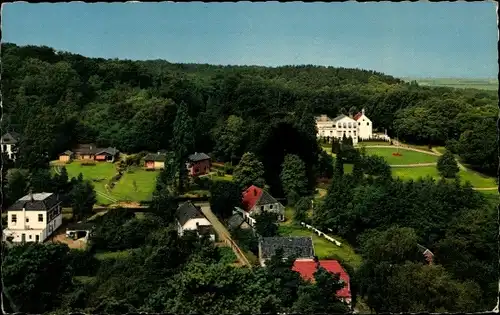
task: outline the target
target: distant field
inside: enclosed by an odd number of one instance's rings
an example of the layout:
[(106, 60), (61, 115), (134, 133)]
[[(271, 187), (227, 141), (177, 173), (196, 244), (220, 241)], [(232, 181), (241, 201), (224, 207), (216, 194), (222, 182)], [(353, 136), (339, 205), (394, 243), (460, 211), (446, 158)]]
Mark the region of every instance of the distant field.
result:
[[(440, 178), (437, 168), (433, 166), (427, 167), (415, 167), (393, 168), (392, 171), (393, 177), (399, 177), (404, 180), (415, 179), (413, 180), (423, 177), (430, 176), (436, 179), (436, 180)], [(494, 178), (485, 176), (476, 172), (468, 170), (466, 171), (460, 170), (459, 175), (462, 182), (470, 181), (473, 186), (477, 188), (484, 188), (495, 187), (497, 186), (495, 182)]]
[(396, 147), (392, 148), (366, 148), (366, 153), (369, 155), (374, 155), (381, 156), (391, 165), (404, 165), (408, 164), (431, 163), (436, 163), (438, 158), (437, 156), (432, 155), (400, 148), (398, 152), (402, 154), (402, 156), (393, 156), (392, 153), (397, 152), (397, 148)]
[(499, 83), (497, 79), (468, 79), (446, 78), (404, 78), (405, 81), (411, 81), (415, 80), (419, 85), (424, 86), (438, 86), (454, 88), (470, 88), (486, 90), (498, 90)]

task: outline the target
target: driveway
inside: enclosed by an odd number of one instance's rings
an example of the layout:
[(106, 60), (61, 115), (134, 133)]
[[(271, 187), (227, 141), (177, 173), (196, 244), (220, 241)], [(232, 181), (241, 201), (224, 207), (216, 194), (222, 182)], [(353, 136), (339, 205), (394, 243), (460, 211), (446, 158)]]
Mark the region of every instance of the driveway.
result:
[(239, 261), (243, 264), (251, 268), (251, 264), (250, 263), (244, 254), (231, 237), (229, 232), (216, 216), (211, 210), (209, 203), (196, 203), (196, 205), (200, 206), (202, 212), (211, 223), (214, 229), (222, 240), (226, 242), (232, 249)]

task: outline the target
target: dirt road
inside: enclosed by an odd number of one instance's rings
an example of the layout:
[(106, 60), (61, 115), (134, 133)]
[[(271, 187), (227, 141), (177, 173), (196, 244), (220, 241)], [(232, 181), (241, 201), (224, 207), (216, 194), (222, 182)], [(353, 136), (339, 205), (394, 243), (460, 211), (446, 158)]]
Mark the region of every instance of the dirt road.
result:
[(226, 242), (232, 249), (239, 261), (243, 264), (251, 268), (252, 266), (244, 254), (241, 250), (232, 239), (229, 232), (223, 224), (219, 220), (211, 210), (209, 203), (196, 203), (196, 205), (201, 207), (201, 210), (206, 217), (213, 225), (214, 229), (222, 240)]

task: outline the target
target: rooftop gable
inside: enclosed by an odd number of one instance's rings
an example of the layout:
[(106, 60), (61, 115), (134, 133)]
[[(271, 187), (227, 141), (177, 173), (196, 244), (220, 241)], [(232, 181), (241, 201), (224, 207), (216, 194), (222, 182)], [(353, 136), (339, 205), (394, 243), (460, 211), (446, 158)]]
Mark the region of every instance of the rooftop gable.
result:
[(197, 162), (210, 159), (210, 158), (211, 157), (204, 153), (200, 153), (196, 152), (195, 153), (188, 156), (188, 160), (192, 162)]
[(251, 210), (256, 204), (260, 198), (264, 190), (256, 186), (253, 185), (249, 187), (243, 192), (243, 197), (242, 201), (243, 207), (247, 212)]
[(295, 258), (314, 258), (314, 248), (312, 240), (312, 237), (295, 236), (297, 237), (265, 237), (261, 238), (259, 244), (261, 248), (261, 259), (268, 259), (275, 255), (278, 249), (283, 249), (283, 253), (284, 257), (290, 257), (295, 256)]
[(7, 132), (0, 138), (0, 142), (3, 144), (16, 144), (19, 140), (20, 136), (19, 133), (15, 132)]
[(337, 291), (337, 296), (344, 298), (351, 298), (350, 285), (350, 279), (348, 274), (343, 268), (338, 261), (334, 260), (320, 260), (317, 262), (313, 260), (296, 260), (293, 265), (292, 269), (300, 274), (303, 279), (307, 281), (314, 281), (314, 274), (317, 270), (318, 264), (326, 270), (331, 273), (339, 274), (340, 278), (345, 284), (343, 288)]
[(43, 192), (45, 193), (35, 193), (24, 196), (18, 200), (12, 205), (8, 209), (8, 211), (21, 211), (24, 209), (27, 211), (40, 211), (49, 210), (55, 206), (60, 203), (59, 199), (57, 195), (53, 193), (49, 193)]
[(184, 226), (186, 222), (187, 222), (192, 219), (203, 218), (205, 218), (199, 207), (195, 206), (191, 201), (186, 201), (179, 206), (176, 212), (176, 216), (181, 226)]
[(152, 153), (148, 153), (144, 158), (145, 161), (151, 161), (164, 162), (166, 159), (167, 155), (163, 153), (156, 153), (158, 154)]

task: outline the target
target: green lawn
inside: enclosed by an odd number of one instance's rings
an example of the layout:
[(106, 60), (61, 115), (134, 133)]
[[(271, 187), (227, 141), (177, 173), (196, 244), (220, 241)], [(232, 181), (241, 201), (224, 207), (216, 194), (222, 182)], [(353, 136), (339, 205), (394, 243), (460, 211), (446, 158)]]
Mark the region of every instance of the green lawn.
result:
[[(113, 176), (117, 173), (115, 163), (108, 163), (104, 162), (98, 163), (94, 166), (83, 166), (80, 162), (74, 161), (73, 162), (65, 165), (69, 178), (76, 177), (81, 173), (82, 173), (84, 179), (91, 181), (96, 191), (102, 193), (109, 195), (105, 187), (105, 186)], [(98, 194), (97, 195), (97, 203), (103, 205), (107, 205), (112, 203), (111, 201)], [(56, 163), (53, 163), (53, 165), (64, 166)], [(52, 169), (53, 173), (56, 170)]]
[(419, 163), (436, 163), (438, 158), (437, 156), (432, 155), (400, 148), (398, 152), (402, 154), (402, 156), (393, 156), (392, 153), (397, 152), (396, 146), (393, 148), (366, 148), (367, 155), (375, 155), (383, 157), (390, 165), (418, 164)]
[[(98, 163), (94, 166), (82, 166), (77, 160), (65, 165), (69, 177), (77, 177), (81, 172), (84, 179), (91, 181), (97, 193), (97, 204), (104, 205), (108, 205), (114, 202), (98, 194), (101, 193), (107, 195), (114, 199), (121, 201), (137, 201), (150, 200), (155, 187), (156, 179), (159, 172), (155, 171), (147, 171), (139, 167), (131, 168), (132, 172), (126, 171), (118, 182), (115, 183), (115, 187), (109, 192), (105, 187), (111, 178), (117, 174), (116, 164), (112, 163)], [(53, 162), (54, 167), (56, 165), (63, 166)], [(133, 186), (135, 181), (136, 188)]]
[(120, 180), (116, 184), (112, 191), (113, 198), (123, 201), (140, 201), (151, 200), (153, 191), (154, 191), (156, 183), (156, 178), (159, 172), (155, 171), (147, 171), (141, 168), (137, 167), (125, 172)]
[(125, 258), (129, 256), (130, 254), (130, 250), (122, 250), (124, 251), (108, 252), (103, 252), (97, 253), (96, 252), (95, 257), (100, 260), (115, 259)]
[[(440, 178), (439, 174), (435, 166), (431, 166), (427, 167), (418, 167), (392, 168), (393, 177), (399, 177), (406, 180), (413, 179), (417, 179), (421, 177), (431, 176), (436, 179)], [(459, 175), (463, 183), (464, 182), (469, 180), (474, 187), (481, 188), (496, 187), (497, 185), (494, 178), (485, 176), (476, 172), (469, 170), (465, 171), (460, 169)]]
[(351, 246), (342, 239), (334, 235), (329, 235), (343, 244), (340, 247), (329, 241), (323, 237), (321, 237), (306, 228), (297, 225), (292, 222), (293, 216), (293, 208), (289, 207), (286, 207), (285, 214), (286, 221), (281, 223), (279, 227), (279, 234), (283, 236), (312, 236), (315, 252), (319, 259), (326, 259), (340, 257), (356, 269), (361, 263), (361, 257), (355, 253)]
[(380, 141), (369, 141), (365, 142), (357, 142), (359, 143), (355, 146), (358, 148), (362, 146), (386, 146), (391, 145), (390, 142)]
[(345, 242), (336, 236), (331, 236), (338, 240), (343, 244), (340, 247), (331, 242), (326, 239), (315, 234), (310, 230), (292, 224), (286, 225), (282, 224), (279, 228), (280, 235), (287, 236), (312, 236), (315, 252), (319, 259), (326, 259), (339, 257), (343, 259), (348, 263), (355, 268), (359, 267), (361, 263), (361, 257), (355, 253), (353, 249)]

